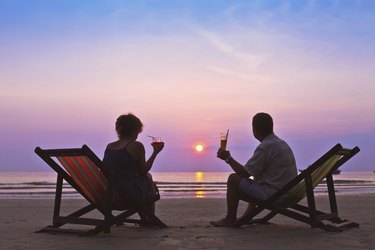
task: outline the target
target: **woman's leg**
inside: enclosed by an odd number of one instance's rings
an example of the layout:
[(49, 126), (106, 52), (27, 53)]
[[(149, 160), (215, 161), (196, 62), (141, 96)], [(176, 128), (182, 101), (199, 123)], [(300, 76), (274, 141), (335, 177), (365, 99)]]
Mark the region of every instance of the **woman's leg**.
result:
[[(147, 176), (148, 184), (147, 183), (148, 187), (146, 192), (149, 193), (155, 194), (156, 191), (154, 187), (152, 176), (151, 174), (147, 173), (146, 178)], [(153, 214), (155, 214), (155, 202), (153, 202), (145, 206), (144, 207), (147, 211)], [(142, 213), (139, 213), (139, 215), (141, 219), (142, 223), (149, 223), (150, 221), (151, 220), (147, 217), (148, 216)]]

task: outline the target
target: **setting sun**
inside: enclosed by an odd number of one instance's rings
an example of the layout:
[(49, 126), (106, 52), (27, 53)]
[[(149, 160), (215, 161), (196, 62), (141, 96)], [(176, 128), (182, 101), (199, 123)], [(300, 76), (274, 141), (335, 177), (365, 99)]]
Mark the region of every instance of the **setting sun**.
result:
[(204, 148), (201, 144), (197, 144), (195, 147), (195, 150), (198, 152), (202, 152)]

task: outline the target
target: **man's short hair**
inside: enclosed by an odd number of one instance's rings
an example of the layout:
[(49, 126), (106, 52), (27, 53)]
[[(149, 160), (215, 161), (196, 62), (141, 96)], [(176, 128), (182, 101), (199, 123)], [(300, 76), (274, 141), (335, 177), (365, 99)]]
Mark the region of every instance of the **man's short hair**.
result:
[(273, 120), (271, 116), (269, 114), (265, 113), (257, 113), (253, 118), (252, 122), (252, 126), (254, 127), (256, 131), (264, 136), (266, 136), (272, 133), (273, 133)]

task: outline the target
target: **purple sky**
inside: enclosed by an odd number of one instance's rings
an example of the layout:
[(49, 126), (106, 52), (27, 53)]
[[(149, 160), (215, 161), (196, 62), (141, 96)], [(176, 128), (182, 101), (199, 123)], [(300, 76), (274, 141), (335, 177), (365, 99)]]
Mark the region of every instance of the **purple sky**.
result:
[[(231, 129), (228, 147), (239, 162), (246, 162), (258, 143), (251, 135), (251, 117), (262, 110), (274, 116), (276, 133), (290, 144), (296, 155), (298, 168), (304, 168), (338, 142), (348, 147), (360, 146), (361, 152), (344, 167), (343, 171), (373, 171), (375, 158), (375, 1), (236, 1), (134, 1), (0, 1), (0, 171), (45, 171), (49, 168), (32, 152), (37, 145), (43, 148), (78, 147), (87, 144), (101, 157), (108, 142), (115, 140), (114, 121), (120, 114), (132, 112), (143, 120), (145, 128), (139, 139), (147, 145), (151, 142), (147, 135), (161, 136), (167, 146), (155, 163), (153, 171), (229, 171), (227, 165), (216, 158), (220, 132)], [(199, 143), (206, 147), (202, 153), (194, 152), (194, 146)], [(152, 146), (146, 145), (147, 155)]]

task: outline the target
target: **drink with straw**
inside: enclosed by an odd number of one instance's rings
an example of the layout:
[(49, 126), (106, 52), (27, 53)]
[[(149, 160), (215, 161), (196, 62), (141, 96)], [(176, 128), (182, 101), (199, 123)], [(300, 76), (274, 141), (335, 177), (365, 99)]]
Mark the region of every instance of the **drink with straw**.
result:
[(224, 150), (226, 150), (227, 142), (229, 132), (229, 128), (226, 133), (221, 133), (220, 138), (220, 148)]
[(156, 137), (148, 135), (148, 137), (152, 138), (152, 143), (150, 144), (157, 146), (159, 146), (162, 142), (161, 137)]

